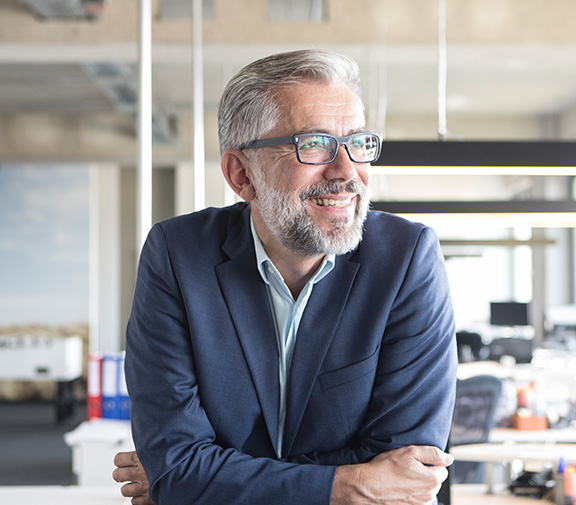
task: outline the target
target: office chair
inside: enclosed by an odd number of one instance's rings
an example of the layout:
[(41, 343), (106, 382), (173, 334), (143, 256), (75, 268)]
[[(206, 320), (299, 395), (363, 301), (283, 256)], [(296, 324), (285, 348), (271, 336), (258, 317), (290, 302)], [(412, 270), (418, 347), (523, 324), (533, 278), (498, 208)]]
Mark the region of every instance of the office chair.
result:
[(516, 360), (517, 363), (530, 363), (532, 359), (534, 344), (532, 339), (516, 337), (495, 338), (489, 345), (490, 352), (489, 355), (489, 359), (493, 361), (500, 361), (500, 358), (504, 355), (513, 356)]
[[(494, 424), (496, 411), (502, 392), (502, 383), (500, 379), (494, 376), (486, 375), (480, 375), (457, 381), (455, 403), (448, 450), (451, 446), (487, 442), (490, 431)], [(484, 464), (480, 462), (466, 462), (460, 461), (455, 463), (448, 469), (449, 474), (448, 478), (444, 483), (438, 495), (439, 505), (450, 505), (450, 483), (480, 483), (484, 481)]]
[(458, 360), (460, 363), (483, 360), (487, 358), (488, 354), (488, 349), (485, 345), (480, 334), (474, 332), (460, 331), (456, 333)]

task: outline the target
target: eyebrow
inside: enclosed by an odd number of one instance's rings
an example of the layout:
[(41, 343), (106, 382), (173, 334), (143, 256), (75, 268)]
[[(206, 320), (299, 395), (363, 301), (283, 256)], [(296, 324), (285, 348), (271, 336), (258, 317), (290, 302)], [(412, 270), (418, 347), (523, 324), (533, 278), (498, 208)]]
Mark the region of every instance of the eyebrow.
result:
[[(307, 128), (296, 132), (292, 135), (300, 135), (314, 133), (320, 133), (330, 135), (334, 135), (333, 133), (327, 130), (318, 128)], [(360, 127), (350, 130), (349, 130), (347, 134), (342, 136), (347, 136), (366, 132), (365, 127)]]

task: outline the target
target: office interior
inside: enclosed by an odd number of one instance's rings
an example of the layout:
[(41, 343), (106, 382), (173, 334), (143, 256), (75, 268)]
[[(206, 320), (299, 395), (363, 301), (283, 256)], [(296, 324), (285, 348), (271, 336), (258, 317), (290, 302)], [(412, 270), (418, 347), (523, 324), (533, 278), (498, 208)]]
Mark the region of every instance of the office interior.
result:
[[(221, 175), (216, 130), (216, 105), (226, 83), (247, 62), (278, 51), (314, 47), (344, 52), (359, 61), (368, 129), (385, 134), (384, 152), (372, 172), (372, 206), (432, 225), (441, 240), (455, 309), (460, 364), (459, 382), (487, 376), (499, 378), (497, 399), (484, 407), (482, 434), (471, 442), (489, 444), (498, 452), (501, 444), (556, 444), (572, 458), (576, 417), (576, 201), (576, 4), (570, 0), (366, 0), (360, 4), (342, 0), (4, 0), (0, 5), (0, 360), (19, 337), (22, 353), (40, 337), (79, 337), (82, 342), (81, 373), (63, 393), (54, 381), (0, 372), (0, 439), (6, 448), (10, 436), (30, 440), (44, 429), (60, 443), (68, 474), (50, 479), (50, 457), (32, 451), (20, 458), (27, 477), (1, 481), (0, 495), (22, 504), (41, 487), (45, 493), (66, 491), (54, 503), (81, 498), (83, 503), (124, 503), (116, 485), (81, 485), (72, 445), (64, 444), (64, 437), (86, 421), (86, 374), (88, 353), (120, 353), (124, 345), (139, 252), (148, 223), (211, 206), (223, 206), (237, 201)], [(451, 475), (452, 494), (443, 503), (473, 503), (480, 500), (521, 505), (529, 494), (530, 503), (554, 492), (557, 456), (541, 462), (528, 457), (490, 462), (489, 456), (465, 469), (469, 455), (461, 454), (461, 476)], [(147, 62), (151, 66), (150, 115), (142, 118), (141, 90), (145, 88)], [(467, 443), (465, 415), (450, 439), (452, 447)], [(62, 409), (54, 415), (54, 398), (71, 397), (74, 413)], [(543, 480), (531, 494), (518, 478), (529, 474)], [(146, 51), (142, 12), (149, 14), (151, 47)], [(147, 166), (152, 167), (149, 200), (141, 184)], [(494, 477), (499, 491), (485, 496), (487, 472)], [(142, 120), (151, 124), (150, 141), (142, 138)], [(12, 457), (0, 449), (0, 466), (8, 468)], [(114, 443), (125, 442), (122, 426)]]

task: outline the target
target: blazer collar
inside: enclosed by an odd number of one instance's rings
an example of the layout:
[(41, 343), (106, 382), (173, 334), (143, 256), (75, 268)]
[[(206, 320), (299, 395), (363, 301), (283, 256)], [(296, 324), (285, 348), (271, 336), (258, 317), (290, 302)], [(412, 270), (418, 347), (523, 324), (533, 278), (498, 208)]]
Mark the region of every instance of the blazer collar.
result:
[(241, 213), (239, 223), (231, 228), (222, 248), (231, 259), (216, 266), (215, 271), (224, 297), (244, 353), (260, 403), (272, 445), (276, 446), (278, 422), (279, 401), (278, 394), (278, 353), (273, 320), (265, 285), (257, 269), (255, 252), (249, 224), (250, 209), (248, 205)]

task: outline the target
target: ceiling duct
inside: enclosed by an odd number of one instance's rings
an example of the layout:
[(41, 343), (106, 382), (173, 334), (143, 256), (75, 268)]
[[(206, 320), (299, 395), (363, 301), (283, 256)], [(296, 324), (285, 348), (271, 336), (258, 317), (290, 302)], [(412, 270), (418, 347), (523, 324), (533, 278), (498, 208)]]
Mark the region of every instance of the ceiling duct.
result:
[(92, 63), (83, 65), (85, 71), (92, 81), (101, 91), (114, 105), (115, 109), (123, 113), (129, 114), (137, 110), (137, 84), (131, 73), (130, 69), (127, 65), (110, 63)]
[(82, 19), (93, 20), (98, 18), (104, 9), (107, 0), (20, 0), (20, 3), (26, 6), (42, 19)]
[[(128, 65), (112, 63), (91, 63), (82, 65), (85, 71), (92, 81), (110, 101), (118, 112), (130, 118), (136, 128), (138, 113), (138, 85)], [(164, 145), (174, 144), (177, 136), (177, 126), (175, 117), (154, 109), (152, 120), (152, 135), (154, 143)]]
[[(192, 16), (192, 0), (161, 0), (159, 13), (161, 19), (190, 19)], [(214, 19), (214, 0), (202, 0), (202, 17), (205, 19)]]
[(270, 20), (275, 21), (298, 21), (321, 22), (325, 21), (327, 17), (326, 3), (325, 0), (268, 0), (268, 15)]

